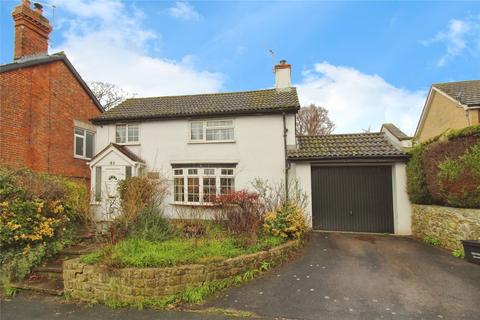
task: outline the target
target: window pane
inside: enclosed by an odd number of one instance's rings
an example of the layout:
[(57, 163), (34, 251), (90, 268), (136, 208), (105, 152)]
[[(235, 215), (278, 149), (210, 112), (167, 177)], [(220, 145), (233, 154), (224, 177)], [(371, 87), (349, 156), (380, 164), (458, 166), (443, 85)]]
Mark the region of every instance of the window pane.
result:
[(102, 172), (101, 167), (96, 167), (95, 176), (95, 201), (101, 201), (101, 186)]
[(138, 125), (128, 125), (128, 142), (138, 142), (139, 140), (139, 130)]
[(86, 157), (88, 158), (92, 158), (93, 156), (94, 135), (93, 133), (87, 131), (86, 134)]
[(117, 125), (116, 128), (116, 142), (119, 143), (125, 143), (126, 141), (126, 125)]
[(213, 168), (207, 168), (209, 169), (204, 169), (204, 175), (215, 175), (215, 169)]
[(174, 178), (174, 201), (184, 202), (184, 179), (183, 177), (181, 178)]
[(198, 173), (198, 169), (188, 169), (188, 174), (191, 175), (197, 175)]
[(132, 167), (130, 166), (126, 166), (125, 169), (125, 174), (126, 178), (130, 178), (132, 175)]
[(231, 126), (233, 125), (233, 121), (231, 120), (214, 120), (212, 121), (207, 121), (207, 127), (212, 127), (227, 126)]
[(174, 175), (183, 175), (183, 169), (175, 169), (174, 171)]
[(220, 178), (220, 194), (223, 195), (232, 193), (234, 190), (234, 178), (228, 178), (222, 177), (224, 178)]
[(207, 128), (206, 133), (206, 140), (209, 141), (232, 140), (233, 140), (233, 128), (223, 128), (213, 129)]
[(75, 155), (79, 156), (84, 157), (84, 137), (75, 136)]
[(212, 177), (207, 177), (209, 178), (203, 178), (203, 201), (208, 203), (213, 202), (216, 194), (216, 178)]
[(188, 186), (187, 184), (188, 190), (188, 202), (199, 202), (199, 178), (197, 177), (188, 177)]
[(203, 140), (203, 122), (191, 122), (191, 140)]
[(221, 174), (224, 175), (233, 175), (233, 169), (221, 169)]

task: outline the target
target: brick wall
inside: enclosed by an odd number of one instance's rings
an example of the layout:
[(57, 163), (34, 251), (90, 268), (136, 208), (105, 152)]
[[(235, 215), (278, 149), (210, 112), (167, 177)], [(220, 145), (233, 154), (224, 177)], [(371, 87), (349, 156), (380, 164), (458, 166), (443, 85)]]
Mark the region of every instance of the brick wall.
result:
[(74, 120), (89, 123), (89, 119), (101, 113), (63, 61), (55, 61), (49, 63), (0, 73), (0, 163), (15, 166), (26, 166), (35, 171), (61, 175), (69, 177), (89, 179), (90, 173), (85, 160), (74, 159)]

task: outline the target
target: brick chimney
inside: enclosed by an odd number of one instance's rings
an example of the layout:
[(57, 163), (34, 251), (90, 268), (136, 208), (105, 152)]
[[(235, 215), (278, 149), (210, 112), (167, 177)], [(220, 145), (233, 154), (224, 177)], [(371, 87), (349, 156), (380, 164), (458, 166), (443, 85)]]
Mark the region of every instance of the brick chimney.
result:
[(277, 89), (282, 88), (287, 88), (291, 87), (291, 65), (286, 63), (286, 60), (280, 60), (279, 64), (275, 65), (274, 69), (275, 77), (275, 85)]
[(48, 42), (49, 34), (52, 29), (49, 23), (49, 20), (42, 15), (43, 11), (42, 5), (38, 3), (34, 3), (34, 9), (30, 8), (30, 0), (23, 0), (21, 4), (16, 7), (12, 13), (12, 15), (14, 22), (15, 38), (14, 43), (14, 60), (27, 56), (42, 54), (48, 54)]

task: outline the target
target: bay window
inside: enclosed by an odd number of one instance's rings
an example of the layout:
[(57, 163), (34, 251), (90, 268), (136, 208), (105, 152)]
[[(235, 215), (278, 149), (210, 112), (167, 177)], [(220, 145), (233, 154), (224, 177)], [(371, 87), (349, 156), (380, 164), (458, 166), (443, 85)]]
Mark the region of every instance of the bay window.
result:
[(194, 121), (190, 122), (190, 140), (193, 142), (229, 142), (234, 141), (234, 127), (233, 120), (207, 120), (205, 121)]
[(216, 196), (228, 194), (234, 191), (234, 169), (228, 168), (197, 168), (190, 168), (174, 169), (173, 176), (173, 187), (174, 203), (197, 204), (209, 204), (213, 202)]
[(116, 143), (122, 144), (137, 143), (139, 142), (139, 128), (138, 124), (124, 124), (120, 125), (116, 125)]

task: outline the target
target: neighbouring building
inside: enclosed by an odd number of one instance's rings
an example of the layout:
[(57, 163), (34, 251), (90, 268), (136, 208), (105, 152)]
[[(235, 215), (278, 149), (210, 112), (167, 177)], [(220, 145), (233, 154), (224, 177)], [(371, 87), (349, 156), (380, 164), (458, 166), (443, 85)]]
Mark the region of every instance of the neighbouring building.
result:
[(129, 99), (91, 120), (96, 126), (95, 150), (100, 150), (90, 162), (91, 171), (92, 207), (98, 221), (108, 221), (117, 214), (118, 203), (117, 182), (128, 177), (141, 175), (162, 176), (168, 180), (170, 192), (166, 200), (164, 211), (169, 217), (177, 217), (181, 213), (199, 206), (208, 208), (215, 196), (242, 189), (251, 189), (253, 180), (260, 178), (272, 184), (300, 185), (308, 197), (306, 213), (313, 229), (352, 231), (382, 232), (402, 234), (410, 234), (410, 204), (406, 193), (405, 154), (402, 150), (403, 133), (392, 125), (385, 125), (379, 133), (320, 136), (295, 136), (295, 119), (300, 106), (296, 89), (291, 86), (291, 66), (283, 60), (275, 66), (275, 88), (252, 91)]
[(90, 179), (90, 172), (87, 162), (94, 154), (95, 128), (88, 119), (99, 116), (104, 110), (89, 88), (70, 62), (64, 53), (48, 55), (48, 38), (52, 29), (48, 20), (42, 14), (42, 6), (36, 2), (33, 10), (29, 1), (25, 0), (13, 10), (15, 40), (13, 62), (0, 66), (0, 164), (18, 167), (27, 167), (36, 171), (82, 179)]
[(441, 134), (450, 129), (459, 129), (480, 123), (480, 80), (465, 81), (444, 83), (432, 84), (413, 139), (419, 142), (423, 142)]

